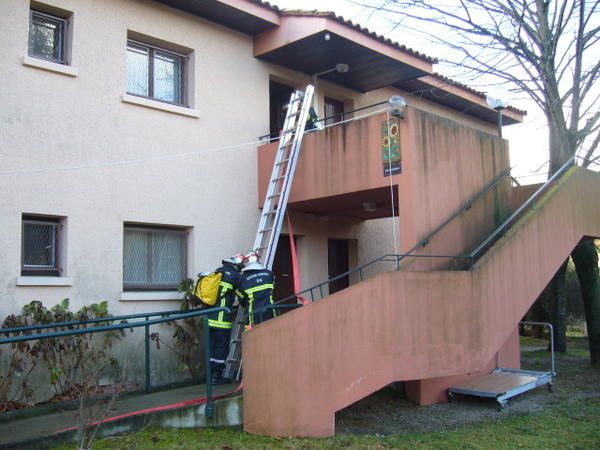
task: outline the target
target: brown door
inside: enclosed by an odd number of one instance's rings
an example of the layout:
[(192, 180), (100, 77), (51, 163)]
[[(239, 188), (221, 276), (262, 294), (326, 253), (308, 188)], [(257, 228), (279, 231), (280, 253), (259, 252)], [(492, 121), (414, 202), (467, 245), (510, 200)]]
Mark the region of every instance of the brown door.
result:
[[(293, 295), (294, 293), (294, 287), (292, 265), (289, 235), (281, 235), (278, 244), (272, 269), (275, 276), (274, 301), (278, 301)], [(296, 303), (296, 299), (293, 298), (284, 303)]]
[[(349, 270), (349, 240), (333, 239), (328, 239), (328, 262), (329, 278), (331, 278), (346, 272)], [(348, 287), (349, 285), (349, 277), (347, 275), (329, 283), (329, 293), (332, 294)]]
[(326, 117), (325, 125), (329, 125), (337, 123), (343, 120), (344, 103), (327, 97), (326, 96), (324, 100), (325, 108), (325, 119)]

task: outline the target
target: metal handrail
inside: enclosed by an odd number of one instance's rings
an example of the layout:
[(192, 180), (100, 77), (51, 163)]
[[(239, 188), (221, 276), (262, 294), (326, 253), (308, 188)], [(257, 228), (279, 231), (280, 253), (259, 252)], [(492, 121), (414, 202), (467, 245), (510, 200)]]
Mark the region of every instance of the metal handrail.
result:
[[(231, 309), (226, 307), (217, 307), (208, 309), (198, 309), (191, 311), (175, 311), (142, 313), (130, 315), (134, 318), (149, 317), (169, 314), (169, 316), (155, 319), (147, 319), (137, 322), (116, 324), (77, 329), (57, 331), (0, 338), (0, 344), (12, 344), (21, 342), (97, 333), (141, 327), (145, 327), (145, 334), (146, 392), (151, 392), (150, 375), (150, 342), (149, 326), (153, 325), (202, 316), (204, 337), (204, 354), (206, 373), (206, 382), (207, 402), (205, 412), (207, 417), (212, 417), (214, 413), (214, 402), (212, 394), (212, 377), (210, 363), (210, 339), (208, 321), (208, 314), (223, 312), (231, 313)], [(109, 319), (122, 320), (115, 318), (98, 319), (105, 322)], [(60, 327), (59, 323), (54, 323), (56, 328)], [(2, 334), (10, 333), (5, 329)], [(19, 330), (17, 327), (11, 330)], [(69, 322), (72, 326), (74, 322)]]
[(431, 232), (411, 249), (406, 253), (411, 253), (421, 247), (426, 246), (433, 237), (463, 212), (472, 208), (473, 204), (492, 189), (494, 188), (511, 173), (511, 167), (504, 172), (496, 177), (474, 196), (470, 199), (454, 213)]
[(538, 197), (542, 195), (550, 185), (554, 183), (571, 166), (575, 159), (575, 154), (560, 168), (539, 188), (535, 192), (528, 200), (524, 203), (499, 226), (474, 250), (470, 254), (473, 260), (472, 265), (476, 261), (487, 248), (492, 243), (505, 233), (508, 229), (524, 211), (530, 207)]
[(385, 261), (392, 262), (396, 261), (398, 271), (400, 267), (400, 261), (407, 257), (436, 258), (472, 259), (471, 255), (419, 255), (412, 253), (418, 249), (426, 246), (434, 236), (465, 211), (471, 209), (474, 203), (494, 188), (510, 174), (511, 170), (510, 168), (496, 177), (466, 202), (450, 216), (407, 252), (403, 254), (388, 254), (384, 255), (329, 279), (278, 301), (273, 304), (279, 304), (290, 300), (303, 294), (310, 293), (311, 301), (314, 301), (313, 290), (320, 289), (322, 298), (322, 288), (331, 282), (348, 276), (359, 271), (360, 281), (364, 279), (362, 272), (363, 269), (376, 263)]
[(322, 288), (332, 282), (350, 275), (358, 271), (361, 282), (365, 279), (362, 270), (371, 265), (381, 262), (396, 262), (396, 270), (399, 270), (400, 263), (403, 259), (411, 257), (420, 258), (441, 258), (450, 259), (469, 260), (472, 258), (468, 255), (423, 255), (411, 253), (407, 253), (405, 254), (386, 254), (363, 265), (352, 269), (306, 289), (277, 301), (260, 309), (255, 309), (254, 312), (260, 312), (261, 310), (270, 309), (274, 305), (279, 305), (284, 303), (297, 297), (301, 297), (303, 294), (310, 293), (312, 302), (316, 301), (312, 291), (319, 289), (321, 297), (324, 297)]
[(526, 321), (522, 321), (518, 324), (529, 325), (537, 325), (549, 327), (550, 335), (551, 360), (552, 371), (552, 375), (556, 377), (555, 364), (554, 338), (554, 331), (552, 323), (546, 322)]
[[(180, 310), (170, 310), (172, 311), (167, 311), (144, 313), (140, 313), (116, 316), (111, 316), (103, 318), (98, 318), (81, 321), (75, 321), (53, 322), (44, 324), (23, 326), (24, 327), (4, 328), (0, 328), (0, 335), (19, 332), (32, 331), (43, 329), (65, 327), (79, 325), (86, 325), (92, 323), (112, 322), (120, 320), (127, 320), (145, 317), (146, 318), (157, 316), (165, 316), (185, 312)], [(186, 312), (194, 311), (197, 309), (185, 311)]]
[[(320, 119), (316, 120), (315, 123), (324, 122), (330, 119), (337, 118), (335, 117), (341, 116), (341, 121), (344, 121), (344, 116), (369, 109), (375, 107), (390, 103), (387, 101), (380, 102), (365, 106), (349, 111), (345, 111), (341, 113), (333, 115)], [(279, 140), (279, 136), (271, 138), (272, 133), (268, 133), (259, 137), (258, 140), (264, 140), (268, 143), (274, 142)]]

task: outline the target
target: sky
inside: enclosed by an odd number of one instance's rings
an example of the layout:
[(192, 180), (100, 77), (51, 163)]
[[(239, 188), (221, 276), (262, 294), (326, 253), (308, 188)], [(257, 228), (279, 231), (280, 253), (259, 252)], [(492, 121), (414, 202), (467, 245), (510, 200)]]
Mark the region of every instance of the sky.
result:
[[(547, 127), (544, 115), (531, 100), (520, 98), (509, 98), (509, 105), (528, 111), (523, 124), (519, 124), (508, 126), (503, 129), (503, 137), (509, 141), (513, 176), (517, 177), (521, 184), (529, 184), (546, 180), (548, 154), (547, 137)], [(392, 32), (389, 31), (389, 24), (385, 23), (370, 11), (347, 0), (272, 0), (269, 2), (281, 8), (328, 11), (332, 11), (345, 18), (366, 27), (395, 41), (433, 57), (437, 56), (447, 49), (437, 47), (414, 32), (400, 28)], [(449, 76), (441, 66), (435, 65), (433, 70)], [(453, 79), (469, 84), (454, 73)]]

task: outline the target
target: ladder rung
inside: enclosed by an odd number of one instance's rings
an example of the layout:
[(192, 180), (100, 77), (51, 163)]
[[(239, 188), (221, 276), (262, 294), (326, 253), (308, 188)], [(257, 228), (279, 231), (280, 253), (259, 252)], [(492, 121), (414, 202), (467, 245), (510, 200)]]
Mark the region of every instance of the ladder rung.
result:
[(269, 199), (275, 198), (280, 196), (282, 193), (282, 191), (279, 192), (275, 194), (273, 194), (267, 197)]
[(291, 158), (287, 158), (281, 161), (276, 163), (276, 165), (282, 165), (288, 162)]
[(272, 228), (264, 228), (266, 229), (262, 229), (257, 232), (261, 233), (265, 233), (270, 231), (274, 229)]
[(283, 176), (279, 176), (279, 177), (274, 178), (270, 181), (273, 182), (274, 182), (285, 179), (287, 177)]
[(271, 215), (276, 213), (276, 211), (274, 210), (270, 211), (268, 211), (261, 213), (264, 215)]

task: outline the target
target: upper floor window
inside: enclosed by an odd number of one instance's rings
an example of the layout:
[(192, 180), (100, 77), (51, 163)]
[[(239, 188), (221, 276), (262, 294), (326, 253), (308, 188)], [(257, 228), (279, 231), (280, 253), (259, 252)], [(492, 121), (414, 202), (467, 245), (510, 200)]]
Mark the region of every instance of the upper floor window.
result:
[(60, 252), (61, 230), (61, 220), (59, 217), (23, 215), (22, 220), (22, 258), (21, 275), (47, 275), (59, 276), (61, 270), (60, 266), (61, 256)]
[(165, 102), (181, 105), (185, 105), (186, 101), (184, 81), (186, 69), (186, 56), (136, 41), (129, 39), (127, 45), (127, 92), (131, 94), (146, 97)]
[(187, 233), (185, 229), (148, 226), (142, 225), (126, 224), (124, 228), (123, 271), (123, 284), (125, 290), (137, 289), (154, 290), (175, 290), (187, 275)]
[(34, 57), (44, 59), (52, 62), (65, 65), (68, 64), (68, 37), (69, 13), (65, 11), (60, 15), (47, 12), (43, 12), (37, 9), (31, 9), (30, 14), (28, 55)]

